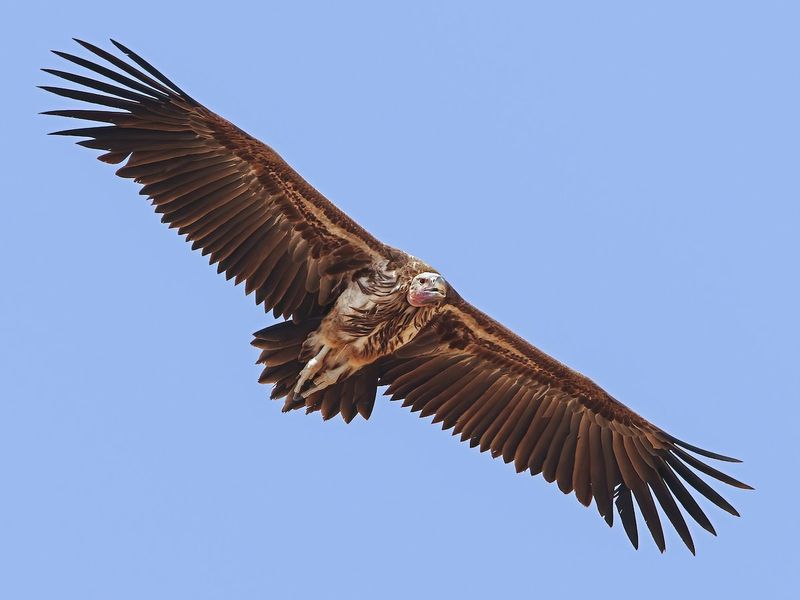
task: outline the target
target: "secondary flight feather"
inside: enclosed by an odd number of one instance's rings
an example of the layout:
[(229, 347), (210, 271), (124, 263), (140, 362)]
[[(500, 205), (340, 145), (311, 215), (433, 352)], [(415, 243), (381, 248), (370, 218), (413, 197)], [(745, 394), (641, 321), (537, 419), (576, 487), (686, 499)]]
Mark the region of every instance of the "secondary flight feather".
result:
[(705, 463), (695, 455), (722, 461), (739, 461), (683, 442), (638, 415), (587, 378), (551, 358), (465, 301), (433, 266), (377, 240), (312, 187), (272, 149), (204, 107), (137, 54), (117, 42), (112, 42), (127, 60), (87, 42), (75, 40), (94, 56), (93, 60), (54, 50), (59, 57), (84, 69), (85, 75), (54, 69), (43, 70), (78, 87), (41, 86), (49, 92), (95, 106), (91, 108), (55, 110), (46, 114), (102, 123), (55, 133), (86, 138), (77, 144), (105, 152), (97, 158), (111, 164), (125, 163), (116, 174), (136, 181), (166, 223), (203, 252), (218, 269), (283, 321), (255, 333), (253, 345), (260, 349), (261, 382), (272, 384), (271, 398), (284, 399), (284, 410), (320, 411), (325, 420), (340, 414), (349, 423), (357, 414), (369, 418), (379, 386), (388, 386), (386, 393), (476, 447), (515, 465), (515, 470), (539, 474), (588, 507), (592, 502), (609, 525), (613, 525), (614, 507), (633, 546), (638, 547), (636, 506), (660, 551), (666, 548), (658, 506), (692, 553), (695, 547), (684, 513), (712, 534), (716, 531), (692, 493), (698, 493), (733, 516), (739, 513), (696, 472), (744, 490), (751, 488)]

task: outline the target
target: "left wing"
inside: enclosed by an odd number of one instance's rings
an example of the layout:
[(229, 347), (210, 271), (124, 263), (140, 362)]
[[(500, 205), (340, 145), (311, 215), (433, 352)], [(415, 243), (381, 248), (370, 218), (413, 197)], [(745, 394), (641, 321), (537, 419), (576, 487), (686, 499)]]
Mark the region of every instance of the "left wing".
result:
[(632, 544), (638, 548), (638, 532), (633, 509), (635, 501), (660, 551), (665, 549), (664, 535), (653, 496), (688, 548), (694, 553), (694, 543), (678, 504), (704, 528), (715, 535), (715, 529), (683, 483), (688, 484), (719, 507), (738, 517), (737, 511), (693, 471), (690, 466), (725, 483), (744, 489), (752, 488), (712, 468), (688, 453), (686, 449), (713, 459), (734, 462), (740, 461), (691, 446), (669, 435), (609, 395), (589, 379), (553, 359), (457, 296), (414, 340), (380, 363), (380, 385), (388, 385), (387, 393), (424, 417), (433, 415), (433, 423), (441, 423), (471, 445), (514, 464), (517, 472), (541, 473), (548, 482), (556, 481), (562, 493), (574, 492), (580, 503), (589, 506), (593, 498), (600, 514), (612, 526), (614, 499), (624, 528)]
[(140, 194), (150, 197), (162, 219), (194, 243), (192, 249), (201, 249), (227, 278), (245, 283), (246, 293), (255, 292), (256, 301), (275, 314), (300, 320), (321, 313), (320, 309), (331, 303), (350, 274), (377, 261), (402, 259), (402, 254), (377, 240), (311, 186), (272, 149), (200, 104), (138, 55), (114, 41), (133, 65), (90, 43), (77, 41), (109, 66), (56, 50), (58, 56), (114, 83), (54, 69), (44, 71), (90, 90), (41, 86), (51, 93), (96, 105), (90, 110), (54, 110), (47, 114), (99, 122), (105, 125), (60, 131), (56, 134), (90, 138), (77, 144), (106, 151), (99, 160), (114, 164), (128, 161), (116, 173), (143, 185)]

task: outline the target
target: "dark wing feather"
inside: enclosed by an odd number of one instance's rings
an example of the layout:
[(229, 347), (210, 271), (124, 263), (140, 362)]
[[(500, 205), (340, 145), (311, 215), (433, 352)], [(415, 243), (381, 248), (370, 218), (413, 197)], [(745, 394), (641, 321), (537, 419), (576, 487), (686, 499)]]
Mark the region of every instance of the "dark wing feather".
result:
[[(58, 131), (57, 135), (85, 137), (79, 145), (107, 151), (99, 159), (114, 164), (128, 160), (116, 173), (130, 179), (142, 184), (141, 194), (150, 197), (163, 221), (193, 242), (192, 249), (201, 249), (227, 278), (245, 282), (246, 293), (255, 292), (256, 301), (277, 315), (301, 319), (319, 312), (319, 307), (328, 305), (351, 273), (378, 261), (403, 259), (404, 255), (380, 243), (301, 178), (276, 152), (198, 103), (151, 65), (121, 44), (113, 42), (134, 64), (88, 43), (78, 42), (110, 67), (62, 51), (56, 55), (114, 83), (60, 70), (44, 70), (81, 88), (43, 87), (54, 94), (116, 110), (55, 110), (45, 114), (99, 122), (105, 125)], [(367, 413), (372, 407), (359, 399), (357, 409)], [(348, 414), (357, 407), (347, 405)]]
[(638, 530), (633, 506), (637, 507), (660, 551), (666, 548), (658, 506), (693, 554), (695, 546), (681, 509), (712, 534), (715, 530), (684, 483), (730, 513), (737, 514), (731, 505), (688, 467), (727, 484), (745, 489), (750, 487), (709, 466), (687, 452), (726, 461), (737, 460), (692, 446), (674, 438), (623, 405), (587, 378), (552, 359), (458, 297), (456, 293), (416, 339), (380, 363), (381, 383), (389, 386), (386, 393), (428, 416), (461, 434), (461, 440), (514, 464), (517, 471), (541, 472), (548, 482), (555, 481), (562, 492), (573, 493), (587, 507), (592, 500), (609, 525), (613, 525), (613, 503), (632, 544), (638, 547)]

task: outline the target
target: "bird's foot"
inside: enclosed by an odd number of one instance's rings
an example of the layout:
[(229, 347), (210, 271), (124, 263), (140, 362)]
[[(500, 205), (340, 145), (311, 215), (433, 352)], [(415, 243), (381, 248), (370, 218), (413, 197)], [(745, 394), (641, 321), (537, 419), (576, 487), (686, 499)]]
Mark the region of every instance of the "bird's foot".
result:
[(308, 398), (315, 393), (324, 389), (338, 382), (340, 378), (350, 366), (346, 363), (334, 368), (323, 372), (320, 376), (308, 381), (310, 387), (306, 385), (306, 389), (298, 388), (301, 390), (294, 393), (299, 394), (304, 398)]
[(311, 394), (308, 393), (309, 388), (315, 386), (314, 377), (321, 368), (325, 357), (329, 351), (329, 347), (323, 346), (321, 350), (312, 358), (306, 364), (302, 370), (294, 389), (295, 396), (307, 397)]

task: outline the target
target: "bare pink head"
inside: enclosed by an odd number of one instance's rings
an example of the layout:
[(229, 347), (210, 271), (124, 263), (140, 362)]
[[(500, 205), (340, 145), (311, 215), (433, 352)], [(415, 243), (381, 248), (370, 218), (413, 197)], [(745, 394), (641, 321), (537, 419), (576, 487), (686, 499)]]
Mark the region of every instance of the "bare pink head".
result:
[(418, 307), (428, 306), (440, 303), (446, 297), (447, 289), (447, 285), (443, 277), (437, 273), (429, 272), (424, 272), (416, 275), (412, 280), (407, 295), (408, 302), (413, 306)]

